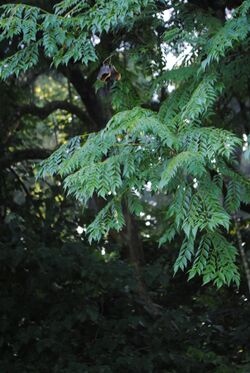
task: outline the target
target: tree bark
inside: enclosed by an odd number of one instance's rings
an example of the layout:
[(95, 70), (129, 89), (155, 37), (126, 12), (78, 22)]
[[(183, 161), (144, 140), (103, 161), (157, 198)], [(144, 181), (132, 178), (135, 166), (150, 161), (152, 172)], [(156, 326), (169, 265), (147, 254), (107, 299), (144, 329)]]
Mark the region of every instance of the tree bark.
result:
[(84, 78), (83, 74), (80, 69), (75, 66), (73, 67), (69, 67), (64, 73), (68, 78), (73, 85), (80, 97), (85, 106), (89, 116), (94, 124), (94, 131), (104, 128), (108, 121), (112, 115), (109, 99), (104, 96), (102, 97), (96, 93), (94, 88), (91, 82), (86, 78)]
[(153, 302), (149, 294), (142, 278), (142, 267), (145, 262), (145, 260), (143, 248), (142, 241), (139, 236), (138, 232), (139, 232), (136, 220), (135, 219), (128, 210), (126, 206), (124, 208), (124, 214), (126, 225), (124, 232), (124, 237), (126, 241), (128, 252), (128, 257), (135, 270), (135, 274), (137, 282), (138, 302), (142, 304), (146, 311), (152, 316), (157, 316), (162, 313), (161, 308), (159, 305)]

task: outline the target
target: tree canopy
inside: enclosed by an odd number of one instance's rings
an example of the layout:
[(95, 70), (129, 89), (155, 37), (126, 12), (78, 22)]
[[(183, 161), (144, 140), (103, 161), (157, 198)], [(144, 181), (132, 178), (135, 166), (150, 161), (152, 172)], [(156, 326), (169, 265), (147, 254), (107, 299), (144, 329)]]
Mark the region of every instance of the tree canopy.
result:
[(30, 1), (0, 1), (0, 94), (1, 196), (1, 257), (3, 292), (2, 329), (5, 334), (2, 343), (3, 355), (2, 370), (13, 372), (115, 372), (119, 369), (128, 372), (191, 372), (199, 370), (222, 372), (247, 372), (249, 368), (249, 306), (246, 293), (250, 292), (250, 274), (248, 253), (246, 247), (249, 235), (250, 189), (249, 123), (250, 1), (204, 1), (126, 0), (94, 1), (90, 0)]

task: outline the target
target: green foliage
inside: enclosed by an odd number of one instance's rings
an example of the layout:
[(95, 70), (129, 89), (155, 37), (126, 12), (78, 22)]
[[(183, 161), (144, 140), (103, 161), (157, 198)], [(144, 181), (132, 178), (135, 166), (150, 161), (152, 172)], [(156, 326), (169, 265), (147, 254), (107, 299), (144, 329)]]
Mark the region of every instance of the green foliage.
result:
[(234, 263), (235, 257), (237, 255), (236, 250), (232, 245), (230, 245), (222, 235), (218, 233), (209, 233), (202, 238), (199, 245), (194, 263), (192, 267), (189, 272), (189, 279), (193, 278), (197, 274), (203, 274), (203, 283), (205, 284), (211, 281), (214, 281), (217, 287), (221, 287), (225, 283), (229, 285), (234, 280), (239, 286), (239, 275), (238, 270)]
[(38, 43), (34, 43), (19, 51), (13, 56), (6, 58), (4, 61), (0, 62), (0, 74), (1, 78), (6, 79), (15, 71), (16, 76), (19, 76), (20, 73), (26, 71), (35, 65), (36, 65), (39, 59), (39, 44), (41, 43), (36, 42)]
[(233, 180), (230, 180), (227, 185), (227, 193), (225, 199), (225, 205), (227, 210), (231, 213), (233, 213), (239, 209), (241, 200), (241, 184)]
[(191, 120), (193, 121), (197, 119), (201, 116), (205, 114), (214, 103), (217, 97), (218, 86), (216, 86), (216, 76), (212, 75), (209, 75), (204, 78), (194, 90), (190, 99), (182, 113), (182, 119)]
[[(171, 202), (168, 207), (170, 218), (174, 223), (175, 230), (184, 232), (186, 236), (174, 269), (184, 269), (190, 260), (197, 231), (204, 235), (211, 234), (217, 234), (219, 227), (229, 229), (230, 217), (223, 206), (222, 188), (223, 184), (217, 185), (210, 177), (210, 172), (216, 168), (213, 159), (227, 161), (230, 165), (230, 159), (235, 149), (240, 143), (239, 139), (227, 131), (213, 128), (192, 128), (182, 127), (177, 132), (170, 126), (161, 122), (156, 114), (145, 109), (135, 108), (130, 111), (121, 112), (113, 117), (104, 130), (91, 136), (74, 151), (64, 156), (67, 146), (63, 145), (47, 160), (42, 163), (37, 176), (58, 173), (65, 177), (64, 185), (67, 191), (85, 204), (96, 194), (103, 198), (108, 200), (106, 207), (102, 209), (88, 229), (90, 241), (94, 240), (100, 240), (102, 236), (106, 236), (110, 229), (120, 230), (124, 224), (121, 201), (128, 202), (128, 207), (132, 213), (140, 211), (140, 199), (144, 192), (146, 182), (150, 180), (153, 193), (161, 192), (168, 193)], [(232, 279), (238, 283), (238, 273), (234, 263), (235, 259), (235, 251), (231, 250), (223, 260), (227, 263), (228, 268), (233, 268)], [(222, 270), (218, 271), (214, 268), (215, 275), (209, 278), (216, 284), (220, 284), (218, 277)], [(172, 239), (168, 235), (173, 233), (166, 231), (161, 239), (161, 243)], [(226, 170), (230, 171), (230, 166), (223, 166), (227, 169), (216, 169), (221, 174), (227, 176)], [(230, 203), (227, 195), (225, 202), (227, 210)], [(135, 207), (135, 202), (131, 203), (131, 198), (138, 203), (139, 207)], [(227, 279), (227, 285), (231, 282)]]
[(226, 24), (218, 30), (208, 43), (205, 52), (207, 53), (207, 57), (203, 60), (201, 65), (202, 69), (206, 69), (213, 61), (219, 62), (221, 57), (225, 56), (228, 49), (232, 49), (239, 45), (239, 43), (245, 40), (248, 35), (249, 31), (249, 18), (248, 14), (249, 6), (249, 1), (244, 1), (243, 3), (234, 17), (226, 22)]
[[(222, 19), (226, 1), (112, 1), (68, 0), (52, 2), (25, 1), (0, 7), (1, 78), (7, 81), (0, 83), (0, 165), (0, 372), (29, 373), (198, 372), (245, 373), (250, 371), (250, 313), (246, 275), (236, 248), (240, 235), (248, 258), (250, 189), (247, 138), (249, 128), (249, 0), (232, 10), (232, 19)], [(111, 62), (121, 74), (121, 80), (113, 83), (94, 82), (104, 58)], [(37, 166), (35, 179), (34, 161), (56, 148), (50, 157)], [(178, 57), (173, 68), (166, 70), (173, 56)]]
[(125, 223), (124, 218), (122, 212), (122, 208), (121, 204), (119, 200), (113, 199), (99, 212), (92, 223), (88, 226), (87, 231), (89, 235), (89, 239), (90, 243), (94, 240), (99, 240), (108, 233), (110, 229), (114, 229), (118, 231), (122, 229), (122, 228)]
[[(174, 234), (185, 236), (173, 271), (184, 269), (196, 254), (193, 266), (204, 261), (204, 247), (209, 247), (205, 268), (197, 270), (191, 268), (192, 274), (201, 274), (205, 283), (211, 281), (218, 286), (222, 284), (240, 283), (235, 262), (235, 250), (222, 236), (229, 230), (231, 216), (248, 197), (249, 181), (237, 172), (239, 165), (235, 159), (236, 153), (242, 145), (240, 139), (230, 131), (223, 129), (224, 123), (218, 125), (215, 119), (219, 103), (229, 94), (230, 86), (228, 80), (229, 70), (235, 68), (234, 58), (230, 58), (230, 53), (249, 48), (249, 1), (245, 1), (224, 24), (210, 14), (207, 19), (201, 11), (197, 16), (198, 22), (194, 23), (192, 11), (182, 2), (173, 3), (173, 12), (169, 22), (161, 22), (162, 31), (157, 31), (157, 44), (160, 51), (165, 47), (173, 53), (184, 53), (187, 44), (191, 50), (172, 71), (164, 71), (164, 61), (162, 56), (156, 61), (149, 80), (147, 74), (135, 84), (127, 78), (113, 86), (113, 106), (115, 110), (129, 109), (114, 115), (103, 130), (86, 136), (73, 138), (42, 163), (37, 176), (59, 175), (63, 178), (66, 191), (85, 205), (96, 196), (104, 199), (106, 204), (87, 229), (90, 242), (107, 236), (110, 230), (121, 230), (124, 224), (123, 210), (126, 205), (131, 213), (139, 214), (147, 183), (151, 183), (151, 195), (163, 194), (167, 199), (169, 211), (165, 231), (159, 239), (161, 243), (170, 241)], [(86, 64), (97, 59), (97, 50), (92, 40), (96, 35), (101, 38), (109, 33), (117, 36), (121, 30), (129, 32), (134, 27), (136, 36), (141, 22), (146, 23), (147, 17), (158, 18), (159, 2), (146, 0), (102, 1), (65, 1), (58, 2), (51, 13), (39, 8), (21, 4), (1, 6), (0, 28), (3, 32), (0, 40), (17, 40), (20, 50), (1, 62), (0, 76), (5, 79), (12, 74), (18, 75), (37, 63), (40, 49), (56, 68), (60, 64), (66, 65), (79, 62)], [(160, 91), (163, 98), (166, 93), (166, 84), (173, 83), (175, 88), (161, 104), (158, 113), (139, 107), (143, 97), (149, 97), (137, 92), (142, 79), (141, 90), (152, 82), (152, 91)], [(128, 41), (128, 47), (121, 43), (122, 51), (133, 46), (134, 41)], [(223, 73), (224, 63), (228, 71)], [(224, 185), (228, 191), (224, 197)], [(230, 248), (225, 252), (226, 244)]]
[(21, 72), (25, 72), (29, 68), (37, 64), (38, 60), (33, 49), (37, 50), (38, 46), (42, 48), (46, 57), (50, 58), (56, 67), (60, 64), (66, 65), (70, 62), (75, 62), (79, 61), (87, 65), (88, 63), (97, 59), (94, 45), (91, 38), (97, 34), (107, 33), (110, 31), (116, 31), (123, 26), (126, 19), (126, 28), (131, 28), (137, 17), (139, 17), (140, 12), (152, 2), (151, 0), (144, 0), (110, 1), (106, 2), (98, 1), (92, 6), (86, 2), (78, 0), (79, 1), (63, 1), (55, 5), (54, 12), (50, 13), (38, 7), (22, 4), (9, 4), (0, 6), (0, 30), (1, 34), (0, 41), (5, 40), (11, 40), (16, 37), (18, 38), (18, 45), (22, 50), (14, 54), (10, 57), (2, 61), (0, 65), (0, 78), (5, 79), (14, 73), (17, 77)]
[(179, 269), (184, 270), (184, 267), (185, 269), (189, 261), (191, 261), (191, 259), (194, 253), (194, 241), (193, 237), (189, 239), (190, 240), (185, 239), (182, 244), (179, 254), (174, 265), (174, 272), (176, 273)]

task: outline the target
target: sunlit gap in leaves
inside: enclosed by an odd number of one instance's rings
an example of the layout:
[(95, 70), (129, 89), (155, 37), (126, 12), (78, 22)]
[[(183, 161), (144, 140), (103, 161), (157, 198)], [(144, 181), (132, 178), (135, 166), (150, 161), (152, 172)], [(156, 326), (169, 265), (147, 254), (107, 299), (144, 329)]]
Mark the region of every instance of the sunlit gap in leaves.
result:
[(230, 19), (234, 16), (232, 16), (232, 11), (227, 8), (225, 8), (225, 14), (226, 20)]
[(82, 235), (83, 232), (86, 232), (86, 228), (85, 227), (81, 227), (80, 224), (76, 229), (77, 233), (80, 235)]
[(193, 180), (193, 186), (196, 190), (198, 187), (198, 181), (195, 177)]
[[(165, 61), (165, 65), (163, 66), (163, 70), (167, 71), (168, 70), (172, 70), (172, 69), (181, 65), (184, 59), (186, 59), (190, 54), (191, 56), (192, 49), (192, 45), (186, 42), (184, 44), (185, 47), (183, 52), (178, 55), (178, 57), (173, 53), (170, 50), (168, 43), (163, 42), (161, 45), (161, 50)], [(163, 19), (166, 23), (169, 22), (173, 12), (173, 8), (172, 8), (165, 10), (157, 15), (158, 18)], [(167, 87), (167, 89), (169, 93), (173, 92), (176, 88), (174, 84), (170, 83), (169, 83)], [(153, 95), (153, 101), (157, 101), (159, 97), (158, 96), (157, 92), (156, 91)]]
[(248, 149), (248, 138), (247, 134), (244, 133), (243, 136), (243, 146), (242, 150), (245, 151)]

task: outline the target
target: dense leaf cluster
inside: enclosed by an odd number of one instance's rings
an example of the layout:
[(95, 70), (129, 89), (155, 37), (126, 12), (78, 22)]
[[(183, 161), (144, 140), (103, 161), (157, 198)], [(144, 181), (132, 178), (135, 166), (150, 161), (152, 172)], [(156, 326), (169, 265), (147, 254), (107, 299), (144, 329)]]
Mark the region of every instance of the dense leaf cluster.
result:
[(1, 34), (0, 41), (5, 40), (12, 40), (15, 36), (18, 41), (17, 47), (19, 51), (1, 62), (0, 69), (0, 76), (5, 79), (14, 73), (18, 76), (22, 72), (27, 70), (38, 63), (39, 59), (39, 50), (42, 49), (46, 57), (50, 58), (55, 66), (62, 64), (67, 64), (71, 59), (75, 62), (79, 61), (87, 64), (91, 61), (95, 61), (97, 57), (92, 39), (96, 36), (100, 37), (102, 33), (122, 27), (125, 21), (132, 25), (136, 17), (138, 17), (143, 8), (151, 2), (147, 0), (139, 1), (135, 0), (123, 1), (111, 1), (105, 4), (101, 1), (97, 1), (92, 7), (89, 2), (77, 1), (63, 1), (55, 5), (53, 15), (38, 7), (21, 4), (14, 5), (10, 4), (1, 6), (1, 11), (0, 26)]
[[(234, 73), (236, 66), (234, 59), (228, 59), (231, 53), (240, 49), (249, 50), (249, 1), (245, 0), (233, 13), (232, 17), (223, 23), (211, 16), (206, 20), (201, 11), (197, 16), (197, 24), (192, 22), (192, 12), (185, 12), (185, 6), (181, 3), (172, 4), (172, 18), (165, 25), (164, 32), (159, 33), (159, 43), (163, 47), (166, 42), (168, 51), (184, 52), (188, 44), (191, 52), (184, 57), (178, 67), (166, 72), (162, 68), (158, 72), (153, 86), (155, 90), (163, 89), (166, 82), (175, 84), (175, 89), (162, 104), (158, 114), (138, 107), (115, 114), (104, 130), (83, 139), (74, 138), (55, 152), (42, 166), (38, 175), (59, 174), (65, 179), (64, 184), (67, 191), (85, 204), (93, 197), (98, 196), (108, 201), (88, 228), (90, 242), (107, 235), (111, 229), (121, 230), (125, 222), (123, 215), (124, 203), (132, 213), (140, 213), (140, 201), (147, 183), (151, 184), (152, 194), (163, 193), (169, 197), (166, 209), (166, 228), (160, 240), (161, 244), (173, 239), (176, 234), (183, 235), (183, 242), (175, 266), (175, 271), (186, 268), (190, 260), (193, 264), (190, 270), (190, 278), (196, 274), (203, 275), (204, 282), (213, 281), (218, 287), (233, 282), (239, 285), (239, 274), (235, 263), (236, 249), (228, 243), (222, 234), (229, 229), (232, 214), (238, 209), (241, 201), (249, 201), (250, 182), (239, 174), (236, 154), (242, 141), (229, 131), (211, 126), (219, 98), (228, 95), (228, 71)], [(19, 74), (37, 63), (41, 49), (55, 66), (80, 61), (86, 64), (96, 59), (95, 44), (91, 38), (110, 32), (117, 33), (123, 28), (129, 30), (140, 18), (140, 12), (158, 15), (157, 2), (127, 0), (89, 3), (77, 1), (72, 2), (64, 1), (55, 5), (53, 14), (39, 8), (21, 4), (1, 6), (0, 26), (2, 31), (1, 40), (17, 41), (17, 52), (1, 62), (0, 76), (5, 79), (11, 74)], [(180, 25), (180, 16), (185, 14)]]
[[(121, 230), (125, 222), (123, 215), (123, 204), (127, 204), (132, 213), (140, 213), (140, 200), (146, 185), (150, 181), (152, 193), (165, 193), (169, 198), (166, 216), (166, 229), (161, 239), (161, 243), (172, 240), (175, 234), (185, 234), (175, 266), (175, 271), (185, 268), (190, 260), (194, 263), (190, 270), (190, 278), (197, 274), (203, 275), (204, 283), (212, 281), (218, 286), (235, 282), (239, 285), (239, 274), (235, 264), (236, 250), (223, 238), (223, 230), (229, 230), (230, 214), (238, 209), (241, 201), (249, 200), (249, 182), (237, 174), (236, 151), (242, 142), (230, 132), (210, 125), (218, 97), (227, 94), (227, 83), (223, 78), (223, 72), (220, 66), (230, 52), (240, 46), (248, 48), (249, 1), (245, 1), (223, 25), (206, 22), (202, 14), (198, 15), (199, 25), (190, 27), (190, 16), (186, 17), (186, 29), (170, 26), (162, 35), (162, 43), (166, 42), (174, 48), (189, 43), (191, 47), (190, 56), (183, 59), (181, 66), (159, 74), (153, 86), (159, 90), (167, 82), (175, 83), (176, 88), (163, 103), (158, 114), (138, 107), (116, 114), (101, 132), (89, 136), (86, 141), (74, 138), (58, 150), (42, 165), (39, 176), (58, 173), (65, 178), (64, 184), (67, 191), (85, 204), (96, 195), (108, 201), (88, 229), (90, 241), (99, 240), (112, 229)], [(6, 78), (13, 73), (17, 74), (37, 63), (39, 46), (43, 46), (45, 56), (51, 58), (55, 66), (73, 61), (89, 62), (96, 59), (95, 49), (91, 36), (125, 27), (129, 29), (136, 20), (142, 8), (157, 12), (157, 6), (147, 1), (112, 1), (91, 6), (88, 2), (71, 2), (63, 1), (55, 6), (53, 15), (37, 8), (24, 5), (7, 5), (2, 7), (1, 24), (3, 32), (1, 38), (6, 40), (18, 37), (20, 51), (2, 62), (1, 77)], [(174, 8), (174, 12), (182, 9), (180, 4)], [(226, 69), (235, 67), (228, 62)], [(227, 190), (225, 199), (223, 193), (225, 186)], [(175, 16), (173, 23), (179, 19)]]
[[(229, 251), (229, 245), (220, 232), (220, 228), (229, 229), (230, 217), (226, 209), (232, 211), (230, 199), (236, 199), (232, 194), (232, 182), (229, 183), (228, 192), (224, 203), (222, 189), (230, 169), (231, 158), (236, 147), (241, 142), (228, 131), (211, 128), (200, 128), (184, 122), (179, 126), (164, 124), (156, 114), (144, 109), (136, 108), (115, 115), (105, 129), (97, 134), (91, 136), (81, 145), (80, 138), (75, 138), (57, 150), (40, 168), (38, 176), (58, 173), (65, 178), (64, 185), (68, 192), (86, 204), (95, 194), (106, 199), (108, 203), (99, 213), (92, 224), (88, 228), (89, 240), (99, 240), (111, 229), (121, 230), (124, 224), (122, 204), (125, 199), (131, 213), (140, 213), (140, 198), (145, 189), (145, 185), (150, 181), (152, 193), (164, 192), (170, 196), (167, 212), (166, 230), (161, 240), (161, 244), (174, 238), (174, 234), (183, 231), (186, 237), (175, 265), (175, 271), (179, 268), (183, 270), (195, 254), (195, 263), (190, 272), (190, 279), (196, 273), (204, 275), (204, 283), (212, 279), (219, 287), (224, 283), (230, 284), (232, 279), (239, 283), (238, 272), (234, 263), (236, 252), (232, 246)], [(196, 252), (194, 248), (195, 238), (202, 240), (200, 235), (213, 236), (212, 240), (204, 238), (209, 248), (206, 254), (200, 257), (202, 242)], [(248, 181), (239, 179), (237, 183), (239, 202), (249, 191)], [(210, 176), (214, 172), (217, 177)], [(172, 228), (169, 233), (168, 226)]]
[[(226, 1), (87, 0), (37, 1), (0, 2), (0, 132), (0, 373), (43, 373), (184, 372), (246, 373), (250, 371), (249, 307), (250, 273), (249, 269), (250, 205), (249, 157), (250, 107), (249, 1), (236, 0)], [(100, 67), (109, 62), (121, 73), (121, 80), (107, 84), (96, 80)], [(32, 167), (35, 160), (39, 161), (38, 167)]]

